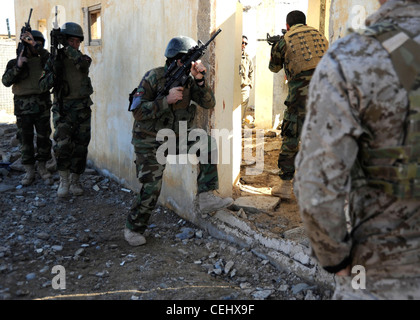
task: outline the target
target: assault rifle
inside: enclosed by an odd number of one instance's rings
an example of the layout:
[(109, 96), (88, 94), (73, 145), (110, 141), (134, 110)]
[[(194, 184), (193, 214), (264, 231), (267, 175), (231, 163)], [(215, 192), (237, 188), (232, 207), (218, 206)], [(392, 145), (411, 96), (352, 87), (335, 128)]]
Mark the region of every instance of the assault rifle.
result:
[(267, 41), (269, 45), (272, 45), (278, 42), (283, 38), (287, 31), (286, 29), (282, 29), (282, 34), (284, 35), (278, 35), (270, 36), (270, 35), (268, 32), (266, 39), (257, 39), (257, 41)]
[(60, 110), (63, 103), (63, 83), (62, 78), (63, 74), (63, 70), (57, 70), (56, 67), (62, 63), (59, 52), (59, 45), (64, 43), (64, 36), (61, 32), (61, 28), (58, 25), (58, 9), (56, 5), (55, 10), (55, 20), (53, 24), (53, 28), (50, 33), (51, 43), (50, 50), (51, 58), (55, 81), (54, 86), (53, 92), (56, 99), (58, 103)]
[[(165, 76), (166, 80), (164, 88), (157, 93), (157, 98), (162, 98), (168, 94), (171, 88), (180, 86), (184, 86), (189, 78), (192, 63), (200, 59), (205, 53), (207, 48), (214, 39), (223, 31), (220, 28), (211, 38), (205, 45), (201, 40), (198, 41), (198, 45), (192, 48), (185, 54), (181, 60), (181, 66), (178, 66), (177, 60), (173, 61), (166, 71)], [(140, 97), (136, 95), (137, 88), (135, 88), (129, 96), (129, 106), (128, 111), (134, 111), (139, 105), (141, 101)]]
[(55, 10), (55, 21), (53, 24), (53, 28), (50, 33), (51, 40), (50, 53), (53, 58), (54, 62), (57, 59), (58, 55), (58, 50), (60, 42), (59, 37), (60, 39), (61, 30), (58, 25), (58, 20), (57, 16), (58, 14), (57, 10), (58, 10), (56, 5)]
[(206, 52), (207, 48), (210, 44), (222, 31), (220, 28), (210, 39), (205, 45), (201, 40), (198, 41), (198, 45), (192, 48), (185, 54), (181, 60), (181, 66), (178, 66), (177, 61), (173, 61), (167, 70), (165, 76), (166, 80), (165, 87), (158, 93), (158, 97), (166, 96), (171, 88), (179, 86), (184, 86), (188, 80), (192, 64), (194, 62), (200, 59)]
[[(27, 44), (22, 40), (20, 40), (17, 50), (17, 57), (18, 59), (22, 52), (23, 50), (23, 52), (22, 56), (26, 56), (27, 52)], [(21, 32), (21, 36), (27, 32), (31, 32), (32, 30), (30, 24), (31, 17), (33, 10), (31, 7), (29, 15), (28, 22), (25, 22), (25, 25), (22, 27)]]

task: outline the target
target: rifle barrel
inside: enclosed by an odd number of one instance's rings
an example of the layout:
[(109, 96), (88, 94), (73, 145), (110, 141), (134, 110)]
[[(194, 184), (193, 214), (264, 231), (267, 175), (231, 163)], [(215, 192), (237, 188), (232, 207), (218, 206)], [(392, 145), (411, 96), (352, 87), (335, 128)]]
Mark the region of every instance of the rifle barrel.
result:
[(27, 25), (31, 24), (30, 23), (31, 18), (33, 10), (33, 8), (31, 8), (30, 11), (29, 17)]
[(222, 31), (223, 30), (219, 28), (216, 33), (212, 36), (204, 46), (205, 47), (206, 47), (219, 35)]

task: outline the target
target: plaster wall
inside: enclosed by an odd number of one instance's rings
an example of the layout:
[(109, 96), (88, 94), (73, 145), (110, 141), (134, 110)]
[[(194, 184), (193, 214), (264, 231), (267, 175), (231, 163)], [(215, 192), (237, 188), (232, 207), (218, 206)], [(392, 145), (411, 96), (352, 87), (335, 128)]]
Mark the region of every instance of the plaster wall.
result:
[(242, 149), (241, 118), (241, 100), (239, 70), (241, 56), (242, 26), (242, 7), (237, 1), (231, 0), (216, 0), (213, 12), (215, 30), (221, 28), (223, 31), (217, 39), (217, 44), (214, 49), (215, 63), (215, 70), (216, 70), (214, 87), (215, 91), (216, 105), (213, 115), (214, 128), (219, 130), (212, 133), (218, 142), (219, 160), (218, 170), (219, 172), (219, 191), (222, 196), (232, 196), (232, 187), (239, 178)]

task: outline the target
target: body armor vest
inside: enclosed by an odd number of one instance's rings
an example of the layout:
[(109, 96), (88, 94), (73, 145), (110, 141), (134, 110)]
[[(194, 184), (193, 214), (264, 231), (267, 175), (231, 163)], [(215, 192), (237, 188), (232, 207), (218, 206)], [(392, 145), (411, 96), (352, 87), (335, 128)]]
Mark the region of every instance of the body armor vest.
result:
[(93, 90), (90, 79), (87, 72), (82, 72), (78, 69), (76, 67), (73, 61), (65, 57), (64, 62), (64, 70), (65, 70), (64, 74), (63, 79), (67, 86), (68, 90), (68, 94), (64, 98), (65, 101), (70, 100), (88, 98), (93, 92)]
[[(405, 126), (405, 136), (403, 145), (376, 149), (367, 148), (367, 144), (363, 144), (360, 148), (358, 159), (366, 179), (368, 185), (381, 190), (400, 199), (406, 199), (420, 197), (420, 54), (420, 45), (407, 35), (407, 32), (389, 24), (376, 26), (374, 30), (368, 28), (364, 35), (376, 38), (389, 53), (394, 67), (402, 84), (409, 94), (409, 104)], [(381, 159), (394, 160), (393, 165), (383, 166), (372, 164), (372, 159)]]
[(328, 40), (317, 30), (311, 27), (304, 25), (295, 25), (285, 34), (284, 39), (285, 40), (287, 49), (285, 55), (285, 69), (288, 70), (291, 75), (291, 79), (293, 79), (302, 72), (315, 69), (320, 60), (328, 49)]
[(39, 80), (43, 72), (43, 68), (41, 60), (41, 57), (35, 57), (28, 59), (27, 66), (28, 66), (29, 74), (26, 78), (16, 83), (12, 86), (12, 90), (13, 94), (18, 96), (35, 95), (43, 94), (42, 93), (39, 87)]

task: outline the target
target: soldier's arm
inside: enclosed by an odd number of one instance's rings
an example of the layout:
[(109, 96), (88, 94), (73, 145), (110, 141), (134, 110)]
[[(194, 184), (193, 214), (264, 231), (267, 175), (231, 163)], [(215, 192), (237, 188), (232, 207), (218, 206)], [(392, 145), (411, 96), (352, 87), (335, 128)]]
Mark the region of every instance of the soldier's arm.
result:
[(50, 57), (50, 53), (46, 50), (42, 48), (39, 51), (39, 57), (40, 55), (42, 65), (45, 66), (45, 65), (49, 59)]
[(78, 69), (82, 72), (88, 72), (90, 66), (92, 62), (92, 59), (88, 56), (70, 46), (66, 46), (63, 51), (66, 56), (74, 63), (77, 69)]
[(252, 88), (254, 84), (254, 67), (253, 63), (251, 59), (249, 59), (249, 64), (250, 62), (249, 69), (249, 75), (250, 87)]
[(133, 116), (136, 121), (141, 121), (154, 119), (158, 117), (164, 113), (170, 110), (168, 102), (166, 97), (160, 98), (162, 97), (157, 98), (157, 88), (155, 82), (152, 80), (156, 78), (153, 73), (149, 72), (144, 76), (137, 90), (137, 95), (140, 97), (141, 101), (139, 105), (133, 112)]
[(191, 90), (191, 97), (193, 101), (203, 108), (208, 109), (210, 109), (214, 108), (216, 103), (214, 95), (206, 80), (204, 80), (204, 83), (200, 86), (200, 82), (193, 80), (193, 84)]
[(53, 62), (51, 58), (47, 60), (47, 62), (44, 67), (44, 71), (39, 81), (39, 86), (42, 92), (46, 92), (53, 88), (55, 83), (55, 76), (53, 70), (54, 70), (53, 66)]
[(5, 73), (3, 74), (2, 79), (2, 83), (7, 87), (9, 87), (23, 79), (28, 75), (27, 68), (25, 64), (21, 69), (17, 65), (17, 61), (18, 60), (14, 59), (10, 61), (9, 61), (6, 67)]
[(276, 43), (272, 46), (269, 66), (269, 70), (275, 73), (278, 73), (283, 67), (285, 58), (286, 44), (284, 38), (282, 37), (279, 42)]
[(301, 149), (296, 160), (295, 193), (297, 197), (305, 230), (311, 242), (312, 249), (320, 264), (327, 272), (336, 273), (349, 266), (352, 241), (347, 229), (347, 224), (344, 209), (346, 199), (350, 190), (350, 175), (358, 150), (357, 139), (363, 132), (355, 110), (351, 107), (353, 102), (348, 95), (346, 88), (348, 84), (339, 63), (330, 55), (326, 55), (315, 72), (310, 85), (307, 107), (307, 113), (301, 136)]

